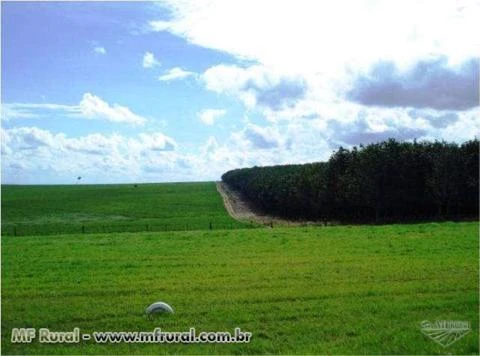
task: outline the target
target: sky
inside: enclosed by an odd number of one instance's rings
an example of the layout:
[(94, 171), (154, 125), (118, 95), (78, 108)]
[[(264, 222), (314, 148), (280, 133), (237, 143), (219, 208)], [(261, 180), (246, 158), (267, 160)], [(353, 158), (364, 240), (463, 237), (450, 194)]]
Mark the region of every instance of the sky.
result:
[(228, 0), (166, 0), (157, 2), (1, 2), (1, 176), (3, 184), (74, 184), (80, 176), (82, 184), (219, 180), (224, 171), (242, 167), (326, 161), (335, 150), (394, 138), (402, 141), (441, 140), (460, 143), (479, 136), (479, 115), (480, 0), (391, 1), (363, 0), (318, 1)]

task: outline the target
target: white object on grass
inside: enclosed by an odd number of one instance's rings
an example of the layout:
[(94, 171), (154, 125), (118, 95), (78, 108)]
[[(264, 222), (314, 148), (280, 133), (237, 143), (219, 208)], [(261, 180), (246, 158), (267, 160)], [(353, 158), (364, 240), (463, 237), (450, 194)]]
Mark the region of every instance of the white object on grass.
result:
[(154, 313), (164, 312), (169, 313), (174, 313), (174, 312), (173, 308), (166, 303), (162, 302), (155, 302), (146, 308), (145, 313), (149, 315), (153, 314)]

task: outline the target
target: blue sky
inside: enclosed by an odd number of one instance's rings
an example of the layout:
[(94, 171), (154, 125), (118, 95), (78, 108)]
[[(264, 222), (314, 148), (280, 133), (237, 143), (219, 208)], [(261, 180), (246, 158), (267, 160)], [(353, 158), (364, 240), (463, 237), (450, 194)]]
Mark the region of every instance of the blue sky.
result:
[(393, 3), (386, 1), (334, 2), (286, 1), (279, 4), (268, 1), (167, 1), (156, 2), (2, 2), (2, 171), (2, 182), (18, 184), (70, 184), (79, 175), (88, 183), (146, 182), (216, 180), (227, 170), (244, 166), (309, 162), (324, 160), (338, 147), (378, 141), (390, 137), (403, 140), (440, 139), (459, 142), (478, 136), (479, 41), (476, 37), (480, 4), (476, 1), (434, 1)]

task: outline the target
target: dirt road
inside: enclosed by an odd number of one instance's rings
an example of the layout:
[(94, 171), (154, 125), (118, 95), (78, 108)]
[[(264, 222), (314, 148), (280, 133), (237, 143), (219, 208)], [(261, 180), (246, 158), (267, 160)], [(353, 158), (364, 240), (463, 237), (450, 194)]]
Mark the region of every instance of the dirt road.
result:
[(238, 221), (254, 223), (266, 225), (272, 227), (276, 225), (287, 226), (293, 226), (319, 224), (318, 222), (304, 221), (293, 221), (267, 215), (261, 213), (252, 208), (240, 195), (231, 189), (223, 182), (216, 182), (217, 191), (221, 194), (226, 209), (231, 216)]

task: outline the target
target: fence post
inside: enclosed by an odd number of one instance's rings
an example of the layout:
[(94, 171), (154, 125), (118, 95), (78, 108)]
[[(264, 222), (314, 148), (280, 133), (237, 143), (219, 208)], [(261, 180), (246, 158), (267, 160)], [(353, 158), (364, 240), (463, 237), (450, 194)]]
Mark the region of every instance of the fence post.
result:
[(13, 229), (14, 231), (14, 236), (17, 236), (17, 229), (15, 225)]
[(86, 226), (82, 225), (82, 232), (84, 235), (85, 231), (85, 227)]
[(209, 229), (212, 230), (213, 228), (212, 222), (209, 222)]

